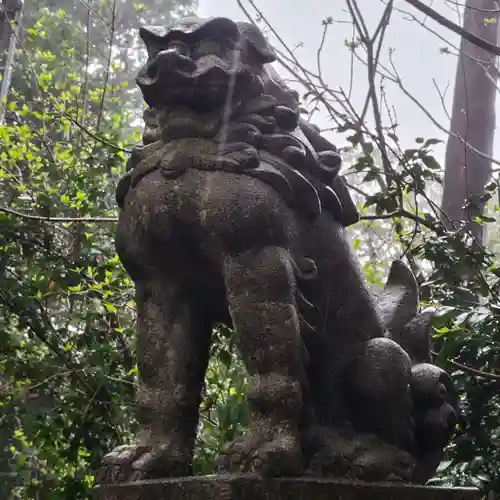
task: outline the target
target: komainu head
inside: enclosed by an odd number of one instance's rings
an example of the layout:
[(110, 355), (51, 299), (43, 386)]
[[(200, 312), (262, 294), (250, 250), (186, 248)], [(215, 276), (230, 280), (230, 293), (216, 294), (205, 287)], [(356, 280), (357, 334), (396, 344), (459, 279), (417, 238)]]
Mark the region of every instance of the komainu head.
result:
[(206, 19), (188, 18), (168, 30), (161, 28), (141, 28), (140, 34), (148, 51), (148, 61), (138, 75), (137, 82), (148, 105), (153, 108), (184, 104), (201, 112), (212, 111), (222, 108), (228, 100), (237, 103), (242, 99), (257, 95), (262, 92), (263, 83), (259, 76), (264, 64), (275, 60), (275, 54), (257, 28), (250, 24), (241, 22), (237, 23), (225, 18)]
[[(341, 164), (341, 158), (334, 146), (320, 136), (317, 130), (300, 117), (299, 94), (289, 88), (269, 64), (276, 60), (276, 55), (260, 30), (252, 24), (221, 18), (207, 19), (188, 18), (169, 28), (141, 28), (141, 36), (148, 51), (148, 59), (136, 80), (149, 107), (144, 116), (146, 127), (143, 138), (145, 147), (135, 149), (128, 167), (137, 171), (136, 178), (160, 164), (171, 164), (169, 152), (183, 140), (183, 151), (190, 150), (189, 158), (177, 156), (179, 167), (163, 169), (179, 173), (190, 167), (234, 171), (256, 177), (271, 185), (288, 201), (315, 218), (323, 209), (332, 213), (339, 222), (346, 226), (358, 221), (358, 213), (341, 179), (337, 177)], [(128, 180), (120, 188), (119, 199), (128, 188)], [(203, 159), (192, 160), (196, 156)]]

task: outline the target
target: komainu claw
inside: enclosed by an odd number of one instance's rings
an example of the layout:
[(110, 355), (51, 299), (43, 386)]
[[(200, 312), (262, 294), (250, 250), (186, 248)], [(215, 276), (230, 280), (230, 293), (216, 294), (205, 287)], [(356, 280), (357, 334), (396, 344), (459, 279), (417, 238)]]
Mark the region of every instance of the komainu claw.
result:
[(101, 467), (98, 472), (96, 480), (96, 484), (117, 484), (130, 482), (144, 479), (166, 477), (181, 477), (189, 474), (189, 468), (188, 461), (167, 453), (161, 449), (153, 451), (151, 447), (135, 445), (125, 445), (116, 448), (104, 457)]

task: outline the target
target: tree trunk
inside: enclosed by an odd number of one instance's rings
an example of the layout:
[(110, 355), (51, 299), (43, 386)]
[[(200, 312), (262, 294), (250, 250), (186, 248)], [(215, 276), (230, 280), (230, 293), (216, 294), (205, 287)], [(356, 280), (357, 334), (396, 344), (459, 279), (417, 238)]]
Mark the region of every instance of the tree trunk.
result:
[[(466, 147), (463, 141), (467, 142), (471, 147), (489, 157), (493, 154), (495, 122), (496, 80), (496, 56), (482, 49), (462, 38), (457, 67), (451, 123), (451, 130), (446, 149), (444, 182), (442, 204), (444, 223), (451, 228), (456, 227), (456, 222), (465, 221), (473, 238), (472, 249), (482, 245), (484, 237), (483, 225), (473, 222), (474, 217), (484, 214), (485, 202), (480, 199), (485, 192), (485, 187), (491, 175), (492, 167), (491, 160)], [(464, 29), (498, 46), (500, 15), (493, 10), (498, 8), (498, 2), (493, 0), (467, 0), (464, 15)], [(479, 304), (479, 297), (472, 291), (460, 293), (459, 301), (471, 304)], [(460, 272), (463, 280), (474, 277), (477, 273), (476, 269), (464, 267)]]
[(0, 73), (1, 77), (0, 88), (0, 126), (3, 121), (4, 115), (4, 108), (11, 80), (12, 68), (14, 57), (16, 41), (19, 36), (19, 30), (23, 4), (21, 0), (0, 0)]
[[(466, 148), (460, 137), (477, 150), (491, 157), (493, 152), (495, 121), (496, 79), (496, 56), (474, 45), (462, 38), (457, 68), (451, 123), (451, 132), (459, 137), (450, 136), (447, 145), (445, 161), (445, 171), (442, 208), (447, 217), (453, 221), (470, 221), (473, 217), (483, 214), (485, 203), (477, 199), (484, 194), (486, 185), (490, 177), (492, 168), (491, 161)], [(499, 8), (498, 2), (491, 0), (467, 0), (464, 16), (464, 29), (498, 46), (500, 22), (499, 12), (484, 12), (488, 10), (492, 11)], [(469, 228), (477, 243), (481, 244), (483, 240), (483, 227), (476, 223), (470, 223)]]

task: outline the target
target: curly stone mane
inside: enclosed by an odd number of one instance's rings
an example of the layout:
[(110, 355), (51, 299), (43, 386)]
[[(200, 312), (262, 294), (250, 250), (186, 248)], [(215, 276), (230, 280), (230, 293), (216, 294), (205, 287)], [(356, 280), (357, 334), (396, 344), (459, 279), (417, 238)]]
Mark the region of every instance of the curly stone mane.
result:
[[(118, 186), (117, 201), (122, 207), (125, 195), (146, 175), (159, 167), (166, 177), (175, 177), (190, 168), (243, 173), (260, 179), (275, 188), (288, 204), (298, 208), (308, 216), (315, 217), (323, 210), (331, 212), (339, 222), (348, 225), (357, 220), (356, 210), (342, 182), (337, 176), (341, 166), (341, 158), (336, 149), (329, 143), (318, 152), (303, 132), (304, 126), (308, 127), (309, 136), (317, 132), (300, 117), (298, 94), (287, 87), (269, 64), (256, 64), (255, 59), (268, 61), (273, 59), (271, 50), (259, 32), (245, 23), (238, 23), (244, 45), (240, 74), (250, 74), (243, 99), (228, 100), (224, 109), (201, 113), (191, 108), (176, 105), (162, 108), (159, 112), (149, 107), (144, 113), (145, 127), (142, 145), (134, 148), (127, 167), (128, 173)], [(223, 65), (216, 57), (215, 61), (220, 69)], [(350, 213), (346, 218), (345, 203)], [(227, 64), (220, 71), (225, 72)]]

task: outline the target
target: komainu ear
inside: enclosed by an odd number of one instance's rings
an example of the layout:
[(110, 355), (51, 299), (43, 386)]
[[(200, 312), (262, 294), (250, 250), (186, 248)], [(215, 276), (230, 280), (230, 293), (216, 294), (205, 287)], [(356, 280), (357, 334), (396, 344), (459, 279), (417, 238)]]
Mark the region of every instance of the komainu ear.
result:
[(409, 323), (417, 314), (419, 301), (418, 286), (415, 277), (409, 268), (400, 260), (395, 260), (392, 264), (386, 284), (383, 291), (377, 299), (377, 304), (382, 316), (385, 325), (391, 336), (400, 334), (407, 323)]
[(176, 24), (169, 26), (144, 26), (139, 29), (139, 34), (147, 48), (152, 47), (165, 47), (172, 40), (180, 41), (187, 44), (194, 43), (198, 43), (204, 39), (218, 37), (227, 38), (236, 42), (240, 36), (240, 31), (238, 25), (230, 19), (222, 17), (203, 18), (189, 17), (181, 20)]
[(276, 53), (258, 27), (250, 23), (244, 22), (236, 22), (238, 28), (242, 37), (246, 40), (247, 44), (251, 47), (258, 58), (258, 62), (262, 64), (270, 63), (276, 61)]
[(168, 33), (168, 28), (161, 26), (143, 26), (139, 28), (139, 35), (140, 37), (146, 45), (151, 44), (160, 44), (164, 42)]

